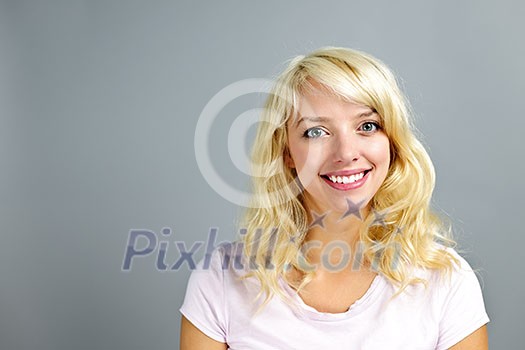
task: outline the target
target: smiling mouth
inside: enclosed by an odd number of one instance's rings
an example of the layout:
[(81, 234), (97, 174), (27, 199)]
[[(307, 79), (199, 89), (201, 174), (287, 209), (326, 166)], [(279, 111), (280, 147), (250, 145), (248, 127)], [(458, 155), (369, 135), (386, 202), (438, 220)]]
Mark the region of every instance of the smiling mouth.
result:
[(334, 183), (341, 184), (348, 184), (353, 183), (363, 178), (370, 170), (366, 170), (362, 172), (348, 176), (339, 176), (332, 175), (330, 176), (326, 175), (322, 175), (320, 176)]

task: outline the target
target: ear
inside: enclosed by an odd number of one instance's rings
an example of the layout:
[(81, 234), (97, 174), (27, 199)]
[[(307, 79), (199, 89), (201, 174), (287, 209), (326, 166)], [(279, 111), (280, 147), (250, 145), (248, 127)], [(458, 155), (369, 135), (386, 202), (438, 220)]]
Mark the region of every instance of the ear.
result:
[(295, 165), (293, 160), (290, 154), (288, 147), (285, 147), (285, 149), (283, 153), (284, 163), (288, 168), (293, 169), (295, 168)]

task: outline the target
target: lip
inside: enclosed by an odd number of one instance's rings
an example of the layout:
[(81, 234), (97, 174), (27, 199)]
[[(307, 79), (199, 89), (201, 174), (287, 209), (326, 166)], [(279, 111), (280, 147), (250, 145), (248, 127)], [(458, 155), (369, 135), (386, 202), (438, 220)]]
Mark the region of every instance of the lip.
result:
[[(370, 173), (372, 169), (359, 169), (357, 170), (345, 171), (341, 171), (327, 174), (320, 177), (329, 185), (329, 186), (337, 190), (342, 191), (346, 191), (356, 189), (364, 185), (367, 180)], [(366, 172), (364, 176), (360, 179), (352, 183), (345, 184), (343, 183), (335, 183), (330, 180), (327, 176), (347, 176), (357, 174), (364, 171)]]

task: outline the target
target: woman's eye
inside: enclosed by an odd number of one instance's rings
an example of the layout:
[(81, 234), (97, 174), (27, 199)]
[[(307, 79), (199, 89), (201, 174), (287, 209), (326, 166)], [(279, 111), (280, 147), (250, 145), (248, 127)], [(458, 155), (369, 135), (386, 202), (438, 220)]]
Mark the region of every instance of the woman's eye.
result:
[(376, 131), (380, 129), (380, 127), (377, 123), (373, 122), (366, 122), (362, 124), (360, 129), (363, 131), (368, 133)]
[(314, 128), (307, 129), (304, 133), (303, 136), (307, 138), (317, 138), (326, 135), (326, 132), (320, 128), (316, 127), (312, 127)]

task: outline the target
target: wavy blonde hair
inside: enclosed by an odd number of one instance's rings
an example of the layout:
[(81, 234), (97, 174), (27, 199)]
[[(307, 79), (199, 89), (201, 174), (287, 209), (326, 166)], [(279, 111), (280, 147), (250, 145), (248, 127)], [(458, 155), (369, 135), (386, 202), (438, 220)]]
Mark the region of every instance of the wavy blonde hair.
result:
[(243, 217), (241, 224), (246, 230), (242, 238), (244, 253), (250, 264), (246, 277), (256, 277), (261, 286), (259, 297), (265, 295), (264, 306), (274, 294), (286, 297), (279, 285), (280, 278), (287, 279), (286, 272), (291, 266), (304, 274), (298, 290), (312, 279), (314, 271), (308, 271), (299, 263), (301, 256), (301, 246), (308, 230), (308, 214), (305, 207), (301, 184), (297, 180), (296, 170), (286, 166), (283, 159), (287, 149), (287, 122), (297, 109), (300, 96), (309, 87), (311, 80), (320, 83), (335, 95), (370, 107), (380, 115), (382, 127), (390, 142), (391, 160), (387, 177), (371, 201), (371, 205), (375, 212), (384, 215), (384, 225), (374, 225), (374, 216), (372, 212), (365, 217), (360, 233), (360, 242), (364, 246), (363, 258), (370, 262), (375, 261), (376, 270), (399, 288), (398, 294), (411, 284), (425, 281), (413, 277), (411, 272), (413, 268), (435, 269), (449, 272), (456, 259), (437, 242), (449, 245), (454, 245), (450, 232), (441, 219), (430, 210), (430, 203), (435, 181), (435, 172), (429, 156), (414, 134), (414, 127), (409, 112), (407, 103), (391, 71), (380, 61), (365, 53), (345, 48), (327, 47), (293, 59), (277, 80), (266, 102), (252, 150), (253, 177), (252, 188), (253, 194), (251, 202)]

